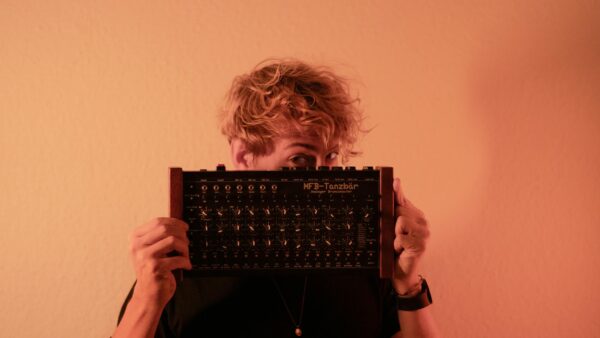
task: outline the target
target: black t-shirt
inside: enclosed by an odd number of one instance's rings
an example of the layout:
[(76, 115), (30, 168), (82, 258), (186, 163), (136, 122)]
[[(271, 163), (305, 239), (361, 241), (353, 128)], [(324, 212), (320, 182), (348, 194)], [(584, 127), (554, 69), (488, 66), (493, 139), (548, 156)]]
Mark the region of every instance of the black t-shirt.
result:
[[(298, 321), (300, 311), (305, 278), (301, 276), (280, 276), (278, 277), (219, 277), (185, 278), (178, 286), (174, 296), (167, 305), (161, 317), (156, 336), (162, 338), (178, 338), (231, 337), (242, 338), (295, 337), (295, 327), (284, 304), (286, 302), (295, 321)], [(390, 337), (400, 329), (389, 280), (380, 280), (375, 274), (364, 275), (310, 275), (307, 279), (304, 309), (301, 328), (303, 338), (355, 337), (359, 338), (378, 337)], [(121, 310), (120, 319), (131, 296), (131, 291)], [(280, 287), (281, 296), (278, 292), (273, 278)]]

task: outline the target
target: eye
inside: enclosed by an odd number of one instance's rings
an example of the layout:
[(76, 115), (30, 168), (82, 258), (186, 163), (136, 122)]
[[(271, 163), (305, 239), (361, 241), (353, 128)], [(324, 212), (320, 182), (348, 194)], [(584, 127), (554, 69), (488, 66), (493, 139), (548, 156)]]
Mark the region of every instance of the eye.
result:
[(313, 165), (314, 167), (314, 162), (315, 162), (312, 157), (305, 155), (301, 154), (299, 155), (295, 155), (289, 158), (289, 160), (294, 166), (301, 167), (305, 167)]

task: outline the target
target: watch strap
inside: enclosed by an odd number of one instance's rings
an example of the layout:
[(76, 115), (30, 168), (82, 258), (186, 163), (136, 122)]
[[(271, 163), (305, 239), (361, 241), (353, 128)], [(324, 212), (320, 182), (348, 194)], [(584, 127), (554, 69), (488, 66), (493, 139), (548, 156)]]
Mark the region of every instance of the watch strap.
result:
[(427, 283), (425, 279), (422, 279), (421, 288), (420, 292), (413, 296), (408, 297), (399, 295), (394, 291), (396, 306), (397, 310), (402, 311), (415, 311), (426, 307), (432, 304), (432, 299), (430, 291)]

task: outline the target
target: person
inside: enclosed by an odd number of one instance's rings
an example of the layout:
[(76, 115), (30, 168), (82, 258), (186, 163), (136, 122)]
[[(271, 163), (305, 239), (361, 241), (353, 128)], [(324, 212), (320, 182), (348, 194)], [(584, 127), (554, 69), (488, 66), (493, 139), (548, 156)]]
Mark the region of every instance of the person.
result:
[[(137, 279), (123, 305), (113, 338), (156, 337), (283, 337), (287, 336), (324, 337), (435, 337), (439, 335), (431, 312), (429, 290), (419, 274), (421, 261), (429, 234), (428, 225), (423, 213), (408, 200), (402, 191), (399, 179), (394, 179), (396, 218), (394, 248), (396, 253), (394, 275), (391, 280), (382, 280), (376, 275), (338, 275), (226, 277), (186, 278), (178, 284), (171, 271), (177, 269), (191, 269), (188, 247), (187, 224), (178, 219), (163, 217), (156, 218), (134, 229), (130, 237), (130, 254)], [(221, 116), (221, 130), (229, 141), (233, 166), (238, 170), (277, 170), (283, 166), (298, 167), (336, 166), (359, 154), (353, 146), (362, 132), (362, 113), (358, 107), (358, 100), (351, 95), (347, 81), (326, 67), (311, 65), (295, 59), (273, 59), (262, 62), (249, 73), (235, 78)], [(173, 251), (179, 252), (178, 256), (167, 255)]]

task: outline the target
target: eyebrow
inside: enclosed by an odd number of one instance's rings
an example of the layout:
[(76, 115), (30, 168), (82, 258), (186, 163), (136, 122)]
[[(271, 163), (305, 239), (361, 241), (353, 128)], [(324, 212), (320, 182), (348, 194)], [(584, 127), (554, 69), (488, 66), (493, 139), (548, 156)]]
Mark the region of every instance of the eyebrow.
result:
[[(314, 145), (305, 143), (298, 142), (290, 144), (284, 148), (287, 149), (294, 147), (303, 147), (310, 150), (317, 152), (319, 150)], [(338, 146), (335, 146), (327, 150), (327, 152), (335, 152), (339, 151)]]
[(293, 143), (288, 145), (285, 149), (288, 149), (294, 147), (303, 147), (316, 152), (317, 151), (317, 147), (313, 146), (315, 145), (305, 143), (301, 143), (297, 142), (299, 143)]

